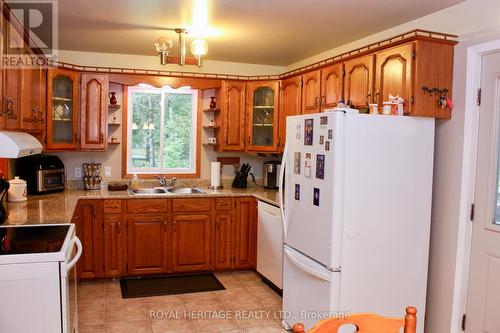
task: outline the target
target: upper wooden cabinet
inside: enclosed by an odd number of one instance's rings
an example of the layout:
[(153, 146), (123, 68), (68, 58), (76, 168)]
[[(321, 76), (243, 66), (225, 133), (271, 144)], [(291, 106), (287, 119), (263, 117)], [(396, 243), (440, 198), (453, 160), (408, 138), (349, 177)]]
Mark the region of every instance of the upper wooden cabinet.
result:
[(336, 63), (338, 64), (331, 65), (321, 70), (321, 101), (320, 99), (321, 111), (328, 109), (336, 107), (338, 103), (343, 97), (343, 85), (344, 67), (342, 63)]
[(389, 95), (402, 97), (405, 101), (404, 108), (404, 114), (410, 114), (412, 91), (412, 71), (413, 65), (414, 43), (408, 44), (389, 49), (376, 53), (376, 67), (375, 96), (374, 103), (378, 103), (380, 109), (385, 101), (389, 101)]
[(246, 83), (239, 81), (223, 81), (221, 91), (221, 101), (222, 133), (222, 138), (220, 138), (221, 143), (219, 149), (223, 151), (242, 151), (245, 147), (245, 91)]
[(345, 69), (345, 86), (344, 93), (346, 102), (349, 101), (354, 108), (368, 108), (370, 103), (372, 103), (372, 97), (374, 74), (374, 55), (367, 55), (365, 56), (357, 57), (347, 61), (344, 63)]
[(81, 75), (81, 101), (80, 108), (81, 112), (80, 139), (80, 146), (82, 150), (105, 150), (107, 147), (107, 117), (108, 95), (108, 87), (109, 83), (107, 74), (88, 74), (86, 73)]
[(78, 145), (78, 93), (79, 89), (78, 80), (78, 72), (62, 69), (49, 69), (47, 75), (47, 107), (48, 111), (47, 120), (47, 150), (75, 150)]
[(278, 112), (279, 90), (279, 81), (257, 81), (247, 83), (247, 95), (246, 99), (247, 105), (247, 151), (270, 152), (276, 152), (278, 148), (278, 122), (279, 116)]
[(45, 130), (46, 124), (46, 71), (42, 66), (35, 68), (28, 68), (24, 69), (22, 74), (21, 105), (20, 127), (22, 130), (33, 131), (41, 131)]
[(321, 70), (316, 70), (302, 75), (302, 113), (305, 114), (316, 113), (320, 112), (320, 98), (321, 76)]
[(286, 138), (286, 117), (301, 114), (301, 110), (302, 104), (301, 105), (302, 91), (302, 76), (296, 76), (281, 81), (281, 90), (279, 114), (279, 128), (278, 151), (283, 152), (285, 144)]

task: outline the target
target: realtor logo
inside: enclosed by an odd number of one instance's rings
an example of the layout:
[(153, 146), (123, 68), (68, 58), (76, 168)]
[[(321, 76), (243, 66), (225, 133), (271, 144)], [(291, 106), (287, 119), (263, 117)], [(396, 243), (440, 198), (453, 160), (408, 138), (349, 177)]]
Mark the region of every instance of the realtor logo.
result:
[(7, 17), (5, 50), (3, 56), (3, 65), (7, 67), (19, 68), (19, 66), (28, 67), (50, 66), (56, 58), (56, 54), (58, 47), (58, 0), (9, 0), (5, 2), (10, 9)]

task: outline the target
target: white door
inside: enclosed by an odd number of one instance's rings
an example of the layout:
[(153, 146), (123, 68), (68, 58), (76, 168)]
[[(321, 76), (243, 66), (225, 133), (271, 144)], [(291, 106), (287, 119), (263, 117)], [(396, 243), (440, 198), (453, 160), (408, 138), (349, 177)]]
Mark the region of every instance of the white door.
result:
[(489, 333), (500, 332), (500, 209), (499, 154), (500, 128), (499, 124), (500, 116), (500, 52), (482, 56), (482, 75), (481, 79), (482, 97), (482, 104), (480, 109), (475, 198), (475, 213), (472, 230), (472, 243), (466, 311), (465, 332), (470, 333)]
[(284, 245), (284, 260), (283, 283), (284, 287), (283, 300), (283, 326), (287, 328), (292, 328), (294, 323), (304, 323), (306, 330), (311, 329), (313, 325), (322, 319), (321, 315), (332, 314), (339, 310), (340, 288), (340, 272), (333, 272), (328, 270), (323, 266), (289, 247)]

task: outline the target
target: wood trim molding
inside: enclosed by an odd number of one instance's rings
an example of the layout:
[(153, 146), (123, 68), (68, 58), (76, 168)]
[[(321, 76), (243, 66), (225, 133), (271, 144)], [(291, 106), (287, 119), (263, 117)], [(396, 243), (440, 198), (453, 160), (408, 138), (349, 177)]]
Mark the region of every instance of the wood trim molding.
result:
[(221, 79), (213, 78), (208, 78), (201, 80), (197, 78), (189, 78), (170, 76), (147, 75), (141, 74), (109, 74), (109, 82), (120, 84), (124, 86), (134, 86), (141, 83), (150, 85), (159, 88), (167, 85), (173, 88), (177, 88), (185, 86), (189, 86), (194, 89), (216, 89), (221, 87)]
[[(201, 91), (198, 91), (197, 112), (196, 145), (197, 149), (196, 154), (196, 169), (195, 173), (187, 174), (161, 174), (167, 177), (174, 177), (186, 179), (198, 178), (200, 177), (201, 163), (201, 151), (202, 147), (201, 142), (202, 114), (203, 110), (202, 101), (202, 95)], [(128, 91), (126, 86), (123, 87), (122, 108), (122, 179), (128, 179), (132, 178), (132, 174), (127, 174), (127, 158), (128, 136), (127, 128), (128, 130)], [(154, 179), (155, 175), (153, 174), (138, 174), (138, 179)]]
[[(416, 40), (424, 40), (448, 44), (456, 44), (458, 36), (450, 34), (420, 29), (416, 29), (381, 41), (373, 43), (363, 47), (334, 56), (330, 58), (277, 75), (267, 75), (253, 76), (204, 73), (196, 73), (156, 70), (125, 68), (90, 66), (84, 66), (61, 62), (54, 62), (54, 66), (80, 71), (99, 72), (113, 74), (144, 75), (150, 75), (164, 77), (168, 77), (200, 79), (239, 80), (253, 81), (256, 80), (276, 80), (283, 79), (321, 68), (337, 62), (369, 53), (375, 52), (390, 46), (394, 46)], [(118, 78), (112, 79), (112, 75), (110, 75), (110, 82), (120, 83)], [(190, 86), (195, 87), (195, 85)]]

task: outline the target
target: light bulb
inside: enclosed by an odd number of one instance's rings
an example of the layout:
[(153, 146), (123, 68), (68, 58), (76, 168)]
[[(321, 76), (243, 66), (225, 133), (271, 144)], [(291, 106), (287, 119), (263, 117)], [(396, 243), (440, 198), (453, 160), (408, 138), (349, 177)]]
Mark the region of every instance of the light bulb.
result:
[(206, 41), (202, 39), (196, 39), (191, 42), (191, 53), (195, 56), (203, 56), (207, 54), (208, 50), (208, 45)]
[(165, 52), (169, 53), (167, 52), (171, 49), (173, 44), (172, 41), (164, 37), (160, 37), (155, 44), (156, 51), (159, 53)]

